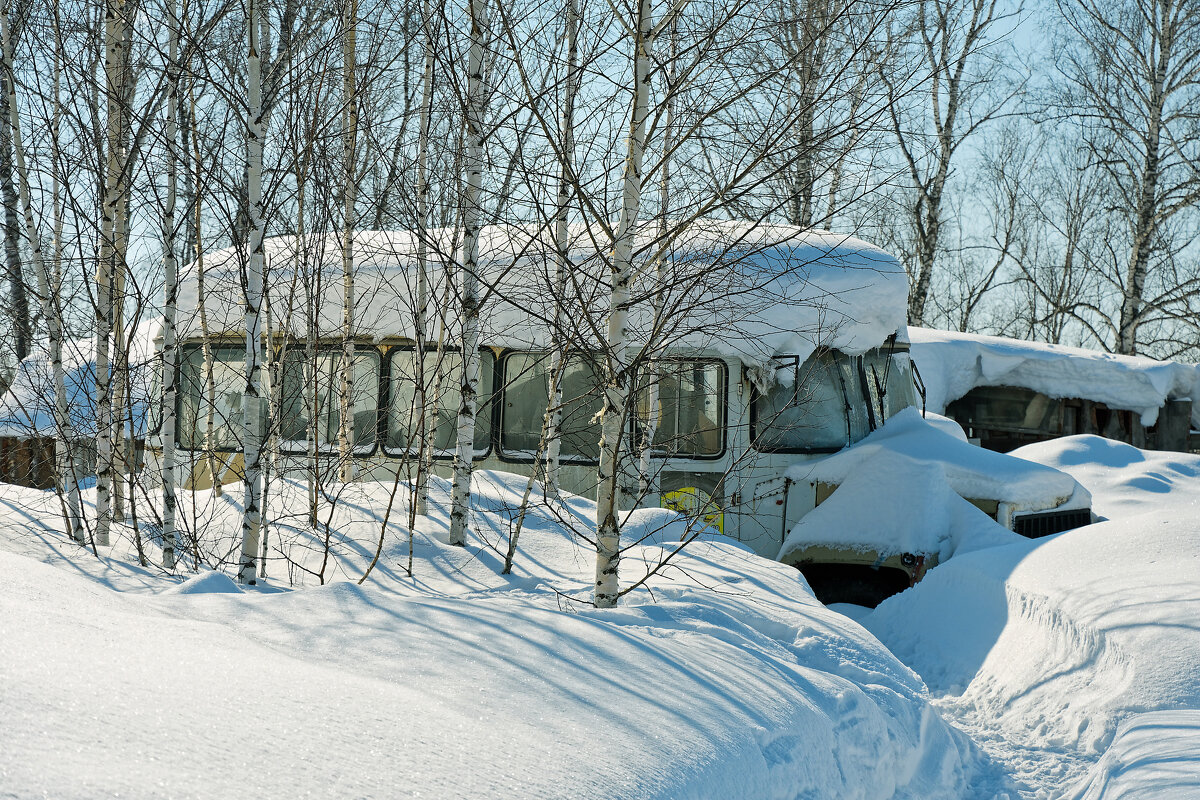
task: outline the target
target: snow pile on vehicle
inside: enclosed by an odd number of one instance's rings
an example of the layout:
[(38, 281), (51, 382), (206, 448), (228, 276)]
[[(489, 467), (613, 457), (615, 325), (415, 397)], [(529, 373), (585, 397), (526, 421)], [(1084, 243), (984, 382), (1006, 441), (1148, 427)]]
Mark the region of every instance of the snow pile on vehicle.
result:
[[(938, 703), (969, 733), (1028, 783), (1033, 797), (1054, 792), (1083, 779), (1090, 769), (1109, 770), (1123, 751), (1100, 763), (1122, 724), (1138, 726), (1137, 715), (1148, 710), (1200, 710), (1200, 553), (1194, 522), (1200, 509), (1200, 480), (1179, 471), (1153, 504), (1120, 503), (1100, 506), (1114, 519), (1050, 537), (961, 555), (931, 571), (918, 586), (883, 602), (863, 623), (900, 658), (920, 674), (935, 694), (945, 695)], [(1111, 492), (1128, 497), (1147, 492), (1138, 483), (1154, 453), (1131, 459), (1127, 444), (1106, 452), (1096, 437), (1071, 437), (1037, 445), (1049, 462), (1072, 472), (1102, 501)], [(1158, 768), (1143, 764), (1146, 797)], [(1129, 751), (1144, 744), (1144, 732), (1119, 745)], [(1089, 797), (1127, 797), (1099, 786)], [(1088, 451), (1107, 459), (1098, 466), (1082, 461)], [(1170, 770), (1168, 749), (1154, 754)], [(1200, 736), (1191, 715), (1189, 736)]]
[[(53, 494), (6, 487), (0, 498), (0, 641), (0, 713), (7, 737), (0, 758), (5, 790), (17, 796), (207, 795), (298, 796), (317, 791), (345, 796), (714, 798), (751, 797), (961, 798), (989, 767), (965, 737), (942, 721), (925, 699), (923, 683), (860, 627), (815, 601), (797, 570), (757, 557), (730, 541), (698, 541), (609, 612), (576, 601), (589, 595), (594, 558), (585, 540), (595, 505), (575, 496), (552, 508), (536, 504), (527, 516), (512, 576), (499, 571), (525, 478), (482, 471), (476, 484), (474, 528), (466, 548), (446, 545), (448, 484), (433, 480), (432, 515), (414, 531), (414, 575), (405, 575), (409, 533), (393, 521), (405, 517), (402, 492), (375, 571), (363, 586), (355, 583), (372, 557), (392, 485), (360, 483), (327, 487), (344, 501), (330, 519), (331, 561), (322, 565), (323, 531), (304, 526), (303, 485), (277, 484), (271, 495), (271, 586), (231, 593), (229, 581), (201, 576), (187, 581), (138, 567), (127, 537), (95, 559), (38, 525), (56, 523)], [(238, 509), (231, 492), (218, 501), (201, 491), (196, 497), (211, 550), (236, 545)], [(670, 553), (670, 545), (632, 547), (623, 557), (625, 585)], [(642, 535), (667, 516), (633, 518), (630, 531)], [(288, 573), (310, 585), (283, 592)], [(102, 689), (80, 688), (81, 669)]]
[[(658, 222), (643, 224), (635, 240), (636, 277), (628, 327), (632, 342), (664, 346), (714, 347), (758, 364), (781, 352), (806, 357), (820, 345), (858, 354), (876, 346), (905, 326), (908, 278), (900, 262), (880, 249), (850, 236), (783, 225), (701, 219), (666, 243), (660, 239)], [(566, 294), (562, 307), (570, 319), (581, 323), (578, 335), (598, 346), (607, 313), (612, 275), (611, 243), (602, 230), (578, 225), (570, 227), (568, 258), (572, 278), (563, 290), (554, 289), (558, 255), (550, 228), (535, 226), (486, 226), (481, 230), (479, 270), (485, 302), (479, 318), (483, 343), (521, 348), (544, 348), (548, 343), (556, 313), (555, 296)], [(342, 262), (337, 236), (324, 237), (276, 237), (264, 241), (269, 273), (267, 285), (274, 330), (303, 337), (312, 327), (321, 337), (342, 335)], [(359, 336), (413, 338), (420, 283), (418, 253), (422, 242), (414, 232), (357, 232), (354, 239), (355, 289), (353, 324)], [(237, 334), (245, 328), (240, 273), (244, 252), (227, 248), (204, 257), (204, 304), (211, 331)], [(457, 260), (461, 231), (438, 228), (424, 236), (429, 301), (448, 310), (447, 340), (455, 341), (461, 322), (453, 289), (448, 293), (445, 280), (462, 272)], [(180, 338), (199, 335), (198, 262), (183, 272), (179, 297)], [(655, 321), (654, 299), (671, 312), (667, 325)]]
[(1000, 525), (954, 491), (947, 480), (943, 466), (937, 462), (920, 461), (894, 451), (882, 450), (876, 455), (865, 457), (831, 496), (802, 518), (793, 528), (784, 542), (778, 557), (783, 562), (791, 552), (813, 545), (877, 552), (883, 558), (905, 553), (934, 554), (941, 562), (958, 553), (1008, 543), (1021, 537)]
[(1138, 412), (1143, 425), (1152, 425), (1166, 400), (1176, 398), (1192, 398), (1195, 402), (1192, 413), (1193, 426), (1200, 427), (1200, 370), (1194, 365), (1160, 361), (1144, 357), (1119, 355), (1080, 348), (1000, 337), (909, 327), (911, 351), (925, 384), (927, 408), (942, 415), (948, 405), (978, 386), (1010, 386), (1033, 390), (1054, 398), (1081, 398), (1103, 403), (1111, 408)]
[[(55, 396), (52, 367), (48, 352), (44, 350), (31, 355), (19, 362), (12, 384), (0, 399), (0, 436), (29, 437), (36, 436), (53, 437), (58, 435), (54, 414)], [(95, 438), (96, 433), (95, 372), (94, 339), (68, 340), (63, 345), (63, 366), (69, 418), (76, 438)], [(157, 321), (139, 325), (130, 339), (129, 362), (133, 425), (136, 436), (144, 436), (149, 412), (157, 397), (154, 381), (157, 364), (154, 353), (153, 335), (158, 329)]]
[(812, 462), (800, 462), (789, 468), (786, 474), (794, 482), (821, 482), (831, 484), (843, 484), (856, 472), (885, 453), (896, 453), (922, 465), (939, 465), (953, 491), (965, 498), (1003, 501), (1012, 504), (1013, 510), (1052, 508), (1086, 508), (1090, 501), (1088, 493), (1067, 474), (1045, 466), (976, 447), (925, 421), (917, 409), (907, 408), (896, 414), (881, 427), (857, 443), (827, 458)]

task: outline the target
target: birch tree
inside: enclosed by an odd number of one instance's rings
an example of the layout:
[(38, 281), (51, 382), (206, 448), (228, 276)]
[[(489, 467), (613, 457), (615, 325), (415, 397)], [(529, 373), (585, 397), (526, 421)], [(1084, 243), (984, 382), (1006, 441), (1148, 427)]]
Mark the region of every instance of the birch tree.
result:
[(555, 248), (556, 254), (553, 295), (555, 299), (555, 317), (552, 329), (556, 341), (552, 343), (551, 352), (549, 399), (545, 424), (545, 493), (551, 498), (559, 496), (559, 471), (561, 451), (561, 433), (563, 396), (561, 382), (569, 322), (563, 300), (566, 294), (567, 274), (570, 268), (569, 257), (568, 223), (571, 197), (576, 179), (575, 152), (575, 106), (580, 84), (578, 32), (579, 23), (578, 0), (566, 0), (565, 16), (566, 60), (566, 77), (560, 127), (561, 148), (555, 229)]
[(607, 330), (607, 358), (601, 426), (600, 455), (596, 516), (597, 534), (594, 603), (599, 608), (616, 607), (619, 590), (618, 570), (620, 546), (620, 529), (617, 517), (620, 503), (619, 479), (622, 439), (626, 421), (631, 378), (628, 354), (628, 323), (633, 267), (634, 243), (642, 197), (642, 174), (651, 81), (651, 55), (656, 30), (653, 24), (651, 0), (640, 0), (631, 30), (633, 47), (632, 101), (628, 143), (623, 179), (622, 201), (612, 254), (610, 301)]
[(354, 476), (354, 400), (352, 396), (355, 346), (353, 335), (354, 281), (354, 243), (355, 209), (357, 194), (356, 177), (356, 145), (358, 121), (356, 71), (357, 0), (345, 0), (343, 39), (343, 214), (342, 249), (343, 289), (342, 356), (339, 390), (339, 449), (341, 480), (346, 483)]
[(257, 582), (257, 563), (261, 522), (260, 502), (262, 493), (260, 453), (263, 436), (261, 415), (260, 368), (262, 357), (263, 238), (265, 225), (262, 192), (262, 165), (264, 132), (259, 35), (259, 0), (247, 0), (247, 73), (248, 103), (246, 126), (249, 229), (245, 282), (245, 369), (243, 450), (244, 454), (244, 505), (242, 527), (242, 556), (238, 574), (239, 582), (252, 585)]
[(171, 571), (175, 566), (175, 521), (177, 501), (175, 486), (175, 411), (177, 391), (175, 366), (177, 361), (176, 337), (177, 285), (176, 238), (176, 207), (178, 156), (176, 148), (179, 81), (178, 46), (178, 22), (175, 0), (166, 0), (168, 49), (166, 70), (168, 99), (163, 128), (166, 162), (165, 167), (166, 193), (161, 226), (164, 271), (163, 340), (160, 365), (162, 380), (160, 439), (162, 443), (161, 479), (162, 489), (162, 566)]
[(913, 24), (916, 47), (923, 56), (923, 66), (917, 76), (925, 81), (918, 92), (928, 101), (925, 110), (913, 115), (906, 114), (904, 98), (913, 89), (896, 78), (886, 61), (879, 66), (879, 77), (888, 88), (890, 101), (887, 105), (893, 132), (914, 193), (909, 215), (913, 235), (909, 313), (909, 324), (920, 325), (926, 321), (926, 311), (946, 210), (944, 200), (955, 157), (967, 138), (1006, 107), (1013, 90), (995, 95), (1002, 73), (996, 63), (987, 63), (987, 49), (999, 35), (1004, 22), (1012, 17), (998, 9), (998, 0), (924, 0), (917, 5)]
[[(8, 312), (12, 321), (14, 354), (18, 363), (30, 354), (34, 330), (34, 323), (30, 300), (31, 293), (20, 254), (21, 223), (18, 192), (13, 180), (15, 172), (14, 145), (11, 128), (6, 123), (0, 131), (0, 195), (4, 208), (3, 236), (6, 277), (9, 285)], [(0, 118), (7, 120), (14, 113), (11, 82), (13, 78), (11, 72), (3, 77), (5, 85), (0, 94)], [(12, 10), (10, 3), (4, 3), (5, 26), (12, 26)]]
[(48, 300), (47, 320), (54, 391), (54, 416), (57, 435), (55, 447), (56, 470), (65, 499), (64, 517), (69, 537), (82, 544), (85, 536), (82, 515), (82, 503), (72, 450), (75, 435), (70, 417), (63, 364), (63, 212), (60, 194), (61, 128), (62, 106), (60, 92), (62, 67), (61, 62), (63, 49), (57, 11), (53, 23), (54, 49), (55, 54), (52, 90), (52, 111), (50, 133), (51, 153), (55, 163), (51, 171), (52, 243), (51, 273)]
[(1190, 304), (1200, 286), (1193, 269), (1173, 270), (1172, 262), (1193, 236), (1172, 232), (1172, 221), (1193, 212), (1200, 197), (1200, 126), (1194, 109), (1200, 100), (1200, 8), (1187, 0), (1061, 0), (1056, 4), (1067, 29), (1059, 50), (1058, 68), (1069, 82), (1069, 89), (1057, 100), (1085, 123), (1082, 140), (1091, 157), (1091, 167), (1106, 177), (1108, 201), (1127, 231), (1102, 274), (1121, 300), (1114, 314), (1099, 314), (1099, 323), (1112, 330), (1101, 333), (1117, 353), (1134, 354), (1144, 345), (1140, 330), (1150, 320), (1190, 319), (1196, 311)]
[(484, 115), (486, 111), (487, 89), (484, 80), (485, 37), (488, 33), (487, 0), (470, 0), (470, 42), (466, 96), (466, 134), (464, 167), (466, 174), (466, 186), (462, 202), (463, 232), (460, 301), (462, 319), (460, 405), (457, 421), (449, 539), (451, 545), (464, 545), (470, 520), (470, 499), (473, 464), (475, 422), (478, 400), (480, 294), (478, 274), (479, 240), (482, 221), (482, 179), (483, 175)]
[(97, 419), (96, 516), (95, 539), (98, 546), (109, 546), (112, 519), (111, 496), (113, 476), (113, 420), (109, 362), (115, 302), (113, 281), (118, 270), (120, 222), (125, 203), (122, 191), (125, 167), (121, 146), (123, 141), (124, 51), (125, 0), (106, 0), (104, 20), (104, 96), (106, 105), (104, 194), (101, 209), (101, 232), (96, 284), (95, 381)]

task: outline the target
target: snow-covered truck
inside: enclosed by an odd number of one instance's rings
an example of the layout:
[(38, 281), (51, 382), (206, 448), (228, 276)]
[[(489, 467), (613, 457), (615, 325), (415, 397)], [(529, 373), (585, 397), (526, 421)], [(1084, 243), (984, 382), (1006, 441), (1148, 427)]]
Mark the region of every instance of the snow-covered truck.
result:
[[(790, 530), (845, 479), (838, 467), (866, 450), (852, 447), (903, 414), (907, 439), (926, 443), (928, 452), (911, 457), (944, 461), (958, 441), (920, 420), (906, 334), (907, 276), (895, 257), (854, 237), (787, 226), (703, 221), (665, 240), (655, 222), (637, 235), (639, 269), (630, 306), (628, 349), (639, 364), (621, 484), (625, 505), (664, 506), (686, 511), (766, 557), (777, 558)], [(596, 487), (605, 356), (610, 257), (599, 231), (572, 226), (565, 261), (549, 229), (486, 227), (481, 235), (479, 276), (485, 295), (480, 318), (479, 408), (475, 426), (475, 467), (528, 474), (539, 460), (553, 350), (564, 352), (559, 483), (568, 492), (592, 495)], [(435, 472), (448, 475), (458, 408), (460, 310), (455, 298), (456, 242), (451, 231), (428, 231), (423, 240), (412, 232), (361, 232), (353, 238), (354, 298), (349, 306), (353, 341), (353, 451), (357, 476), (374, 479), (409, 473), (419, 445), (418, 362), (424, 361), (425, 387), (436, 400)], [(268, 336), (269, 424), (278, 454), (274, 469), (285, 473), (333, 476), (340, 445), (338, 389), (345, 331), (341, 247), (332, 237), (267, 239)], [(177, 429), (180, 486), (198, 489), (239, 479), (244, 346), (239, 250), (210, 254), (184, 272), (180, 288)], [(958, 454), (971, 468), (945, 471), (958, 492), (1010, 528), (1035, 515), (1044, 534), (1090, 521), (1087, 492), (1060, 472), (1004, 456), (989, 464)], [(880, 528), (875, 546), (792, 548), (784, 555), (818, 585), (837, 585), (849, 575), (885, 594), (919, 580), (938, 555), (896, 550)], [(880, 504), (921, 504), (922, 498), (883, 496)], [(416, 330), (420, 311), (425, 311), (423, 337)], [(1040, 477), (1046, 491), (1028, 492)], [(197, 277), (203, 267), (203, 298)]]
[(1075, 434), (1096, 434), (1144, 449), (1179, 451), (1200, 450), (1200, 384), (1200, 366), (994, 336), (911, 328), (912, 354), (925, 383), (929, 409), (954, 419), (983, 447), (1005, 452), (1027, 444)]

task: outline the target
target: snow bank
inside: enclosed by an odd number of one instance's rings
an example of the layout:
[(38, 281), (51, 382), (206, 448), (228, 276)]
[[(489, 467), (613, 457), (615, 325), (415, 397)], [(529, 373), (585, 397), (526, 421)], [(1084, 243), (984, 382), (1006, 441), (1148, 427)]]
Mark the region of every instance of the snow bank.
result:
[(778, 557), (781, 561), (792, 551), (812, 545), (820, 545), (864, 551), (875, 550), (882, 558), (905, 553), (936, 554), (941, 562), (960, 552), (1008, 543), (1021, 537), (1000, 525), (954, 491), (947, 480), (943, 466), (935, 462), (921, 461), (887, 449), (864, 458), (827, 500), (802, 518), (788, 535)]
[(1138, 412), (1143, 425), (1153, 425), (1163, 404), (1171, 398), (1196, 398), (1192, 426), (1200, 428), (1200, 369), (1195, 365), (1159, 361), (1145, 357), (1125, 356), (1079, 348), (990, 336), (909, 327), (912, 354), (927, 388), (926, 407), (942, 415), (948, 405), (978, 386), (1012, 386), (1033, 390), (1054, 398), (1080, 398), (1104, 403), (1111, 408)]
[[(238, 594), (212, 573), (188, 582), (136, 567), (127, 539), (93, 559), (47, 531), (31, 536), (31, 519), (55, 520), (53, 495), (7, 486), (0, 495), (0, 712), (6, 734), (0, 760), (5, 790), (17, 796), (345, 796), (471, 798), (694, 798), (751, 797), (960, 798), (986, 766), (967, 739), (943, 722), (927, 702), (921, 681), (858, 625), (816, 602), (796, 569), (757, 557), (729, 541), (697, 541), (615, 610), (599, 611), (575, 601), (590, 594), (594, 558), (586, 541), (595, 504), (578, 497), (529, 510), (512, 575), (500, 575), (501, 555), (525, 481), (521, 476), (477, 472), (473, 529), (466, 548), (445, 545), (449, 486), (433, 478), (432, 513), (416, 530), (414, 575), (406, 576), (407, 531), (392, 523), (377, 569), (365, 586), (355, 584), (372, 555), (391, 485), (362, 483), (328, 487), (345, 501), (331, 519), (332, 559), (325, 586), (315, 586), (322, 536), (288, 521), (303, 518), (304, 486), (284, 483), (271, 493), (272, 575), (308, 580), (290, 592), (284, 579)], [(238, 541), (236, 498), (199, 494), (200, 532), (215, 552)], [(621, 562), (626, 585), (673, 548), (667, 543), (629, 548)], [(649, 535), (659, 523), (678, 530), (679, 517), (660, 512), (630, 520), (631, 529)], [(403, 488), (393, 520), (405, 517)], [(97, 686), (80, 686), (81, 668)]]
[(1070, 796), (1070, 800), (1194, 800), (1200, 796), (1200, 711), (1164, 711), (1135, 715), (1121, 725), (1111, 745), (1090, 772), (1083, 785)]
[[(880, 249), (852, 237), (788, 226), (702, 219), (666, 247), (657, 239), (658, 223), (646, 223), (636, 240), (635, 257), (639, 264), (629, 330), (634, 341), (646, 341), (652, 327), (651, 296), (661, 290), (665, 307), (673, 311), (667, 345), (716, 348), (758, 364), (779, 352), (807, 356), (819, 344), (861, 354), (904, 327), (908, 281), (900, 262)], [(554, 314), (552, 286), (557, 253), (549, 228), (487, 226), (481, 232), (481, 279), (490, 290), (481, 317), (483, 343), (527, 348), (544, 347)], [(340, 335), (342, 322), (341, 262), (337, 236), (308, 238), (276, 237), (264, 242), (269, 270), (268, 285), (274, 329), (303, 336), (311, 322), (323, 336)], [(356, 294), (354, 326), (361, 336), (411, 338), (418, 283), (417, 237), (410, 232), (359, 232), (354, 241)], [(611, 244), (599, 230), (575, 225), (570, 231), (572, 275), (566, 306), (569, 318), (600, 320), (607, 313)], [(239, 251), (228, 248), (204, 257), (205, 303), (211, 330), (238, 335), (243, 326)], [(445, 274), (456, 272), (454, 230), (434, 230), (427, 237), (432, 298), (446, 297)], [(180, 292), (180, 337), (198, 335), (197, 264), (183, 273)], [(587, 341), (605, 328), (581, 326), (580, 335)], [(657, 281), (657, 260), (662, 258), (664, 279)], [(449, 336), (453, 339), (458, 321), (451, 317)], [(664, 344), (661, 331), (655, 344)]]
[(1200, 456), (1166, 451), (1144, 451), (1127, 444), (1092, 435), (1077, 435), (1024, 446), (1012, 452), (1014, 456), (1047, 465), (1069, 474), (1091, 491), (1094, 512), (1104, 518), (1114, 519), (1154, 510), (1168, 499), (1175, 506), (1189, 498), (1193, 503), (1200, 500)]
[[(1134, 733), (1101, 765), (1101, 759), (1125, 722), (1137, 731), (1136, 715), (1148, 710), (1200, 709), (1200, 542), (1194, 527), (1200, 512), (1200, 479), (1178, 472), (1152, 504), (1107, 506), (1114, 519), (1050, 537), (961, 555), (931, 571), (918, 586), (883, 602), (863, 623), (899, 657), (921, 675), (935, 694), (945, 695), (938, 704), (1030, 785), (1030, 796), (1047, 796), (1080, 779), (1095, 766), (1094, 785), (1127, 754), (1144, 747), (1148, 733)], [(1108, 449), (1098, 437), (1074, 437), (1033, 447), (1058, 450), (1052, 463), (1075, 472), (1102, 505), (1111, 487), (1129, 495), (1147, 491), (1136, 484), (1157, 454), (1140, 453), (1124, 444)], [(1153, 756), (1161, 765), (1142, 764), (1143, 796), (1149, 797), (1159, 770), (1171, 771), (1167, 746)], [(1093, 466), (1080, 463), (1085, 452), (1100, 453), (1102, 460)]]
[[(53, 372), (47, 350), (29, 356), (20, 362), (11, 385), (0, 399), (0, 436), (28, 437), (35, 436), (57, 436), (57, 427), (54, 418), (54, 395)], [(83, 439), (96, 437), (95, 376), (94, 338), (64, 342), (63, 351), (64, 383), (67, 393), (69, 418), (77, 438)], [(138, 437), (145, 436), (147, 418), (151, 403), (157, 400), (153, 392), (153, 377), (156, 366), (153, 336), (158, 327), (157, 321), (140, 324), (130, 339), (130, 391), (134, 429)]]
[(859, 442), (829, 457), (813, 462), (799, 462), (788, 469), (787, 476), (797, 482), (818, 481), (833, 484), (844, 484), (851, 475), (886, 453), (896, 453), (919, 465), (940, 465), (951, 488), (960, 496), (975, 499), (989, 499), (1011, 503), (1014, 510), (1043, 509), (1065, 503), (1064, 508), (1087, 507), (1090, 500), (1086, 492), (1067, 474), (1045, 466), (976, 447), (925, 421), (917, 408), (907, 408), (895, 415), (880, 428)]

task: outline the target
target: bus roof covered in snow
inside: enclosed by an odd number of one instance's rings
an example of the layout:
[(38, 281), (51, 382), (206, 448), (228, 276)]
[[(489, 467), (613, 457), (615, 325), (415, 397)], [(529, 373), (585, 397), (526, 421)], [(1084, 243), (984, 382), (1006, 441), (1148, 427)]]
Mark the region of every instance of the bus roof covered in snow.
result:
[[(639, 265), (633, 287), (629, 332), (633, 340), (669, 347), (712, 348), (754, 364), (781, 353), (805, 357), (820, 346), (860, 354), (905, 328), (907, 277), (898, 260), (878, 248), (851, 236), (787, 226), (733, 221), (699, 221), (664, 239), (656, 222), (646, 222), (636, 239), (635, 258)], [(554, 317), (556, 252), (551, 227), (489, 226), (481, 231), (479, 270), (485, 301), (481, 319), (482, 342), (497, 346), (536, 348), (548, 345)], [(272, 333), (304, 336), (314, 327), (318, 338), (342, 335), (342, 254), (338, 235), (307, 237), (277, 237), (264, 241)], [(355, 336), (376, 340), (414, 337), (414, 315), (420, 294), (417, 268), (420, 239), (414, 232), (356, 232), (353, 241), (354, 284), (353, 327)], [(611, 239), (596, 227), (570, 227), (569, 270), (563, 301), (577, 347), (598, 347), (604, 334), (611, 272)], [(211, 335), (240, 335), (244, 323), (240, 274), (245, 250), (229, 248), (203, 257), (205, 322)], [(445, 313), (446, 336), (456, 336), (457, 233), (439, 229), (425, 236), (431, 339)], [(179, 298), (180, 339), (201, 336), (196, 261), (183, 274)], [(655, 326), (653, 309), (657, 297), (669, 322)]]

